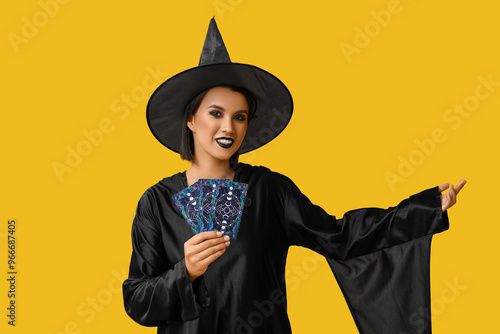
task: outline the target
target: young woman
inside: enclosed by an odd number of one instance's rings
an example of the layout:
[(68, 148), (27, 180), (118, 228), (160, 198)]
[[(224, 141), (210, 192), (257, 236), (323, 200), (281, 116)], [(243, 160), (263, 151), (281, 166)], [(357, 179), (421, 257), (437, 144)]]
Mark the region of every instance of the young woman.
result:
[[(414, 195), (389, 209), (360, 209), (347, 212), (342, 219), (337, 219), (309, 201), (288, 177), (264, 168), (238, 163), (238, 155), (262, 146), (280, 133), (291, 118), (292, 102), (289, 92), (281, 82), (269, 73), (250, 65), (231, 63), (215, 23), (212, 18), (199, 66), (181, 73), (166, 81), (153, 95), (148, 106), (148, 122), (153, 133), (163, 144), (191, 162), (190, 169), (166, 178), (147, 190), (139, 201), (132, 229), (133, 250), (129, 275), (123, 286), (125, 310), (137, 323), (147, 326), (158, 326), (158, 333), (291, 333), (286, 307), (285, 265), (289, 245), (305, 246), (326, 256), (347, 300), (359, 330), (363, 333), (430, 333), (430, 308), (424, 311), (425, 323), (412, 319), (412, 313), (429, 306), (428, 257), (431, 236), (448, 228), (446, 210), (455, 203), (457, 194), (466, 181), (461, 181), (456, 189), (447, 183)], [(225, 179), (248, 184), (248, 190), (237, 240), (217, 231), (193, 233), (171, 197), (200, 179)], [(444, 195), (439, 194), (446, 189), (450, 190)]]

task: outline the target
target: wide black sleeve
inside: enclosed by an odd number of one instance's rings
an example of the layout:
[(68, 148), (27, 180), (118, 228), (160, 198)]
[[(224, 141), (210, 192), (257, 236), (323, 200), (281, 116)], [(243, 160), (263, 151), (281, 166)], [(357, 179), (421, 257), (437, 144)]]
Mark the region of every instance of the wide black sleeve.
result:
[(431, 334), (430, 275), (430, 248), (433, 234), (446, 230), (449, 226), (447, 212), (442, 213), (440, 193), (437, 187), (429, 189), (405, 199), (399, 205), (386, 209), (370, 208), (348, 211), (341, 220), (329, 215), (323, 209), (314, 205), (292, 184), (288, 189), (285, 199), (285, 224), (288, 237), (293, 244), (305, 246), (324, 254), (339, 284), (360, 334)]
[(429, 235), (375, 252), (346, 260), (336, 260), (327, 257), (327, 261), (331, 268), (340, 287), (360, 334), (431, 334), (430, 261), (430, 252), (432, 235)]
[(139, 203), (132, 227), (132, 242), (133, 250), (130, 263), (129, 276), (123, 283), (123, 293), (125, 310), (129, 316), (139, 324), (147, 326), (157, 326), (173, 321), (184, 321), (193, 319), (198, 317), (202, 309), (208, 305), (209, 301), (208, 293), (202, 275), (192, 283), (190, 282), (183, 257), (174, 263), (167, 263), (167, 257), (168, 245), (164, 245), (152, 202), (145, 193)]
[(320, 207), (313, 203), (289, 180), (284, 200), (284, 225), (290, 244), (307, 247), (333, 259), (344, 260), (366, 254), (425, 236), (440, 232), (448, 229), (448, 221), (447, 214), (441, 211), (440, 193), (437, 187), (429, 189), (403, 200), (399, 205), (385, 209), (377, 208), (366, 208), (349, 211), (340, 219), (328, 214)]

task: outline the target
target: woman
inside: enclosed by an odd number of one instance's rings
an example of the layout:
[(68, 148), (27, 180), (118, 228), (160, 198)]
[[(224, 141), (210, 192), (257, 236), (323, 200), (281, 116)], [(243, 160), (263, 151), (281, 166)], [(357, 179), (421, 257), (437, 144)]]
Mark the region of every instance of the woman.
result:
[[(148, 106), (148, 123), (153, 133), (163, 144), (191, 162), (191, 167), (186, 171), (164, 179), (147, 190), (139, 202), (132, 230), (133, 249), (129, 277), (123, 285), (125, 307), (128, 314), (139, 324), (158, 327), (158, 333), (291, 333), (286, 307), (285, 264), (289, 245), (305, 246), (326, 256), (342, 288), (361, 333), (424, 333), (431, 328), (406, 317), (419, 307), (428, 305), (428, 254), (431, 236), (448, 228), (446, 210), (456, 202), (456, 195), (466, 181), (461, 181), (456, 189), (445, 184), (418, 194), (389, 209), (361, 209), (347, 212), (342, 219), (337, 219), (311, 203), (287, 177), (264, 168), (238, 163), (238, 155), (266, 144), (281, 132), (291, 117), (292, 101), (288, 90), (277, 78), (258, 68), (248, 65), (231, 63), (215, 23), (212, 18), (199, 66), (168, 79), (153, 95)], [(248, 191), (237, 240), (216, 231), (193, 234), (171, 197), (200, 179), (227, 179), (248, 184)], [(402, 291), (401, 281), (412, 288)], [(376, 274), (377, 268), (382, 269), (384, 275)], [(444, 195), (439, 193), (448, 188), (449, 192)], [(379, 314), (382, 307), (386, 314)]]

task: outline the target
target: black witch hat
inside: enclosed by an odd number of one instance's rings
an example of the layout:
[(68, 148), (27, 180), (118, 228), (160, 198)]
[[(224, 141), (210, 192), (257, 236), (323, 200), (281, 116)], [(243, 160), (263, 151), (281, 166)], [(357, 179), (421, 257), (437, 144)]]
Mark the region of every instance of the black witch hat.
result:
[(255, 66), (231, 62), (220, 33), (213, 17), (209, 27), (198, 66), (184, 71), (172, 77), (159, 86), (150, 98), (147, 108), (147, 119), (149, 127), (155, 137), (166, 147), (176, 152), (180, 151), (184, 114), (186, 107), (192, 99), (205, 90), (216, 86), (229, 85), (244, 88), (253, 95), (255, 106), (253, 115), (247, 129), (246, 135), (242, 143), (240, 153), (245, 153), (261, 147), (279, 135), (287, 125), (291, 117), (293, 108), (293, 101), (290, 93), (284, 84), (272, 74)]

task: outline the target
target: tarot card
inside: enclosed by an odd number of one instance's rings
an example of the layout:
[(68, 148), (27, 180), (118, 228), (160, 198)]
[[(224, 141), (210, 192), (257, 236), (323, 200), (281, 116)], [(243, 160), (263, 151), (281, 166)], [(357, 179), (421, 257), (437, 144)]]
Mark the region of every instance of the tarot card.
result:
[(214, 205), (215, 198), (217, 194), (220, 183), (226, 181), (230, 181), (227, 179), (201, 179), (197, 182), (200, 189), (200, 205), (201, 205), (199, 221), (199, 232), (208, 231), (213, 230), (213, 225), (212, 220)]
[(173, 199), (176, 205), (180, 210), (182, 214), (195, 234), (200, 233), (199, 224), (199, 220), (201, 208), (200, 201), (200, 188), (198, 183), (194, 183), (173, 196)]
[(247, 184), (234, 182), (225, 180), (221, 180), (214, 202), (212, 216), (211, 220), (212, 224), (212, 229), (219, 231), (236, 239), (241, 219), (243, 208), (248, 186)]

